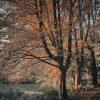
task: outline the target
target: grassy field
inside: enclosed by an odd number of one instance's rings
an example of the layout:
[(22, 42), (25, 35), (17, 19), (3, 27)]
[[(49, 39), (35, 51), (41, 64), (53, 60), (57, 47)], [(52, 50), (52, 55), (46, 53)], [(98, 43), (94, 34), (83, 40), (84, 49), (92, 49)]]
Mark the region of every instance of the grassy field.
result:
[[(46, 87), (41, 87), (37, 85), (29, 84), (8, 84), (10, 85), (5, 84), (3, 85), (1, 85), (0, 88), (0, 100), (58, 100), (59, 97), (57, 91), (52, 88)], [(69, 91), (68, 89), (69, 100), (100, 100), (100, 88), (91, 88), (89, 89), (84, 89)]]

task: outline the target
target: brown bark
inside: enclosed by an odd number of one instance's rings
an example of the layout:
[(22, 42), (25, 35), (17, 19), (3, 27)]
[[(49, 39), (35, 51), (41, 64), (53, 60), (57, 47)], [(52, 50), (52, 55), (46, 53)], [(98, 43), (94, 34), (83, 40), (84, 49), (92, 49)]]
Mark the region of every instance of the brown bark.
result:
[(75, 60), (76, 64), (75, 68), (76, 66), (75, 75), (75, 89), (77, 89), (79, 84), (80, 84), (80, 70), (79, 59), (78, 54), (79, 56), (79, 51), (78, 42), (77, 35), (75, 27), (74, 26), (75, 36), (75, 57), (76, 55)]
[(75, 89), (79, 88), (78, 87), (78, 78), (79, 80), (78, 70), (76, 68), (75, 79)]

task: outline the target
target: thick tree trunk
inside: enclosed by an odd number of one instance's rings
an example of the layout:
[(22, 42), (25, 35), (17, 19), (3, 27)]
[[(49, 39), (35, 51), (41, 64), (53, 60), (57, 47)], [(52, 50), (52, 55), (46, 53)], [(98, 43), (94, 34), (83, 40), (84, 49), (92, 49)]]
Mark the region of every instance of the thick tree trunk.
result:
[(61, 92), (60, 96), (61, 94), (61, 100), (68, 100), (68, 97), (66, 87), (66, 72), (65, 71), (61, 71), (61, 78), (60, 82), (61, 80), (60, 85), (60, 94)]
[(63, 80), (62, 78), (63, 84), (63, 92), (62, 90), (63, 94), (63, 99), (67, 99), (68, 98), (67, 94), (66, 85), (66, 73), (63, 73)]
[(62, 98), (62, 93), (63, 95), (62, 90), (62, 82), (63, 84), (62, 80), (62, 76), (63, 72), (61, 70), (60, 79), (60, 98)]
[(93, 80), (92, 84), (95, 86), (98, 84), (97, 77), (97, 71), (95, 58), (94, 51), (93, 47), (91, 51), (90, 49), (90, 57), (92, 58), (91, 61), (91, 72)]

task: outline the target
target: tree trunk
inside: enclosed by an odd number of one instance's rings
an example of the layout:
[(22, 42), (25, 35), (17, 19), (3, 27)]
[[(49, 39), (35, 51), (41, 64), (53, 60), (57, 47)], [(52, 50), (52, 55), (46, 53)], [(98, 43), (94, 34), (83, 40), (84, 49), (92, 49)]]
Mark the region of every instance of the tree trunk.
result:
[(78, 73), (78, 69), (76, 69), (75, 76), (75, 89), (79, 88), (78, 87), (78, 78), (79, 80), (78, 75), (79, 77)]
[(91, 52), (90, 57), (92, 58), (91, 61), (91, 72), (93, 80), (92, 84), (95, 86), (98, 84), (97, 77), (97, 71), (95, 58), (94, 51), (93, 47), (91, 51), (90, 49), (90, 54)]
[(78, 84), (82, 83), (81, 82), (82, 74), (82, 69), (84, 69), (84, 47), (82, 42), (82, 46), (80, 52), (80, 57), (78, 61), (79, 65), (78, 70), (78, 77), (79, 75)]
[(61, 76), (60, 85), (60, 89), (61, 95), (60, 93), (61, 97), (61, 100), (68, 100), (68, 97), (66, 87), (66, 72), (65, 71), (61, 71)]
[[(79, 68), (80, 68), (79, 64), (79, 60), (78, 56), (79, 52), (78, 43), (76, 33), (75, 34), (75, 41), (76, 39), (75, 44), (75, 49), (76, 55), (75, 60), (76, 64), (75, 77), (75, 89), (77, 89), (79, 84), (80, 84), (79, 81), (80, 83), (79, 78)], [(75, 29), (75, 31), (76, 31), (76, 30)]]
[(62, 90), (62, 76), (63, 72), (61, 70), (60, 79), (60, 98), (62, 98), (62, 93), (63, 95)]
[[(81, 51), (81, 57), (80, 58), (76, 58), (76, 65), (75, 78), (75, 89), (77, 89), (79, 84), (81, 83), (82, 71), (84, 59), (84, 55), (83, 57), (84, 53), (84, 48), (82, 46)], [(76, 54), (77, 57), (79, 52)], [(75, 50), (78, 51), (78, 49)]]

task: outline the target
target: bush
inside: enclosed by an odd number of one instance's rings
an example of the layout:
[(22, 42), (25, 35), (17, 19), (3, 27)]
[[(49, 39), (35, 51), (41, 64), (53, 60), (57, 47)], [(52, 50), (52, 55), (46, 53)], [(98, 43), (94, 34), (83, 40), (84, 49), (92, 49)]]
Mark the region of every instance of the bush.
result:
[(1, 84), (10, 83), (10, 82), (6, 76), (2, 75), (0, 75), (0, 82)]
[(94, 86), (90, 84), (83, 85), (81, 84), (80, 83), (79, 90), (83, 91), (81, 90), (86, 91), (93, 88)]
[(0, 91), (0, 100), (19, 100), (19, 99), (22, 94), (22, 93), (18, 91), (14, 91), (13, 89), (10, 89), (6, 91)]

